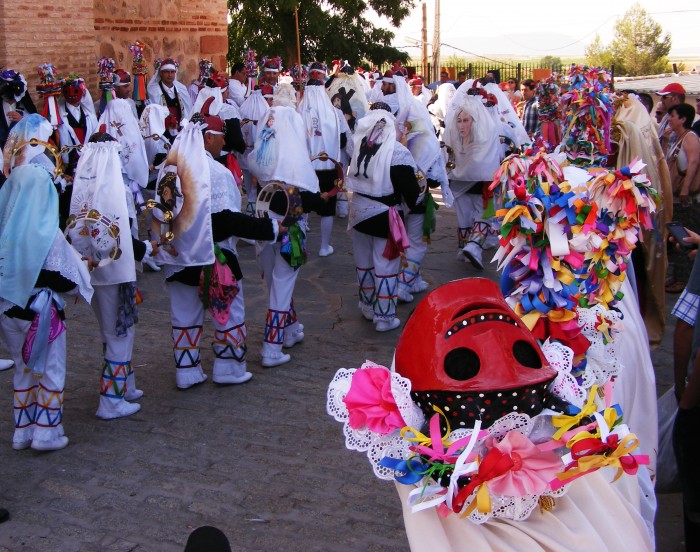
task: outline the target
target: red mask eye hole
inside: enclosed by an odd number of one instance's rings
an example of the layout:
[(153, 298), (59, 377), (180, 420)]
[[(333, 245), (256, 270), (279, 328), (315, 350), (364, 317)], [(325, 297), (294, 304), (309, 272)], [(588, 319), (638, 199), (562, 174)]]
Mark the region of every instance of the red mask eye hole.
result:
[(513, 346), (513, 354), (516, 360), (522, 365), (529, 368), (536, 369), (542, 368), (542, 361), (540, 356), (532, 344), (522, 340), (517, 340)]
[(450, 351), (446, 356), (444, 360), (444, 369), (446, 374), (454, 380), (463, 381), (470, 379), (476, 376), (480, 369), (480, 358), (476, 352), (468, 348), (457, 348)]

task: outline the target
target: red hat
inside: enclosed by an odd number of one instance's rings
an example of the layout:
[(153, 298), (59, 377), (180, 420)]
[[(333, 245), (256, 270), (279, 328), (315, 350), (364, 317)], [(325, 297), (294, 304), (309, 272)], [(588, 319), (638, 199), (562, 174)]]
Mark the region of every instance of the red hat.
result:
[(656, 94), (661, 96), (665, 96), (669, 94), (674, 94), (685, 95), (686, 91), (682, 85), (678, 83), (670, 83), (664, 87), (661, 91), (656, 92)]
[(222, 135), (226, 133), (225, 122), (218, 116), (214, 115), (210, 115), (209, 110), (214, 100), (214, 97), (209, 97), (204, 103), (201, 108), (199, 113), (195, 113), (191, 118), (191, 121), (198, 122), (206, 124), (205, 133), (209, 133)]
[(217, 86), (222, 89), (227, 89), (229, 84), (227, 74), (219, 72), (215, 72), (209, 79)]
[(475, 420), (481, 419), (485, 428), (509, 412), (523, 412), (532, 416), (538, 414), (550, 401), (548, 387), (558, 373), (548, 364), (534, 336), (506, 303), (498, 286), (485, 278), (470, 278), (451, 282), (438, 288), (423, 299), (408, 320), (397, 344), (395, 358), (396, 372), (410, 380), (413, 400), (423, 409), (426, 415), (432, 415), (433, 405), (442, 408), (454, 427), (472, 427)]
[(422, 86), (423, 84), (423, 82), (421, 78), (419, 77), (417, 77), (409, 81), (409, 85), (412, 86)]

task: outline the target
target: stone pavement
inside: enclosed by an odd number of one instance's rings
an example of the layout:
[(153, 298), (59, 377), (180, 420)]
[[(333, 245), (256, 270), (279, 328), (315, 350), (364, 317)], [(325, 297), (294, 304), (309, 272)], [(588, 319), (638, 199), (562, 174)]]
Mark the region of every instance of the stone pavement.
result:
[[(318, 258), (318, 219), (314, 214), (309, 241), (310, 262), (302, 268), (296, 285), (295, 304), (307, 338), (291, 350), (292, 362), (269, 370), (259, 365), (267, 294), (255, 263), (253, 247), (240, 243), (249, 333), (248, 365), (255, 377), (244, 386), (216, 386), (210, 382), (182, 392), (175, 388), (167, 298), (161, 274), (147, 272), (138, 279), (143, 296), (134, 355), (138, 386), (145, 391), (140, 412), (128, 418), (109, 421), (96, 419), (102, 347), (95, 318), (86, 303), (71, 304), (67, 312), (68, 358), (64, 420), (70, 443), (66, 449), (49, 453), (11, 450), (12, 370), (0, 374), (3, 390), (0, 400), (0, 464), (4, 472), (0, 488), (0, 506), (11, 510), (11, 520), (0, 525), (0, 551), (180, 551), (193, 528), (211, 524), (225, 531), (236, 551), (399, 551), (408, 550), (398, 498), (392, 484), (376, 480), (364, 455), (345, 450), (341, 426), (325, 413), (326, 387), (339, 367), (358, 367), (366, 358), (388, 366), (400, 330), (378, 334), (357, 309), (355, 274), (345, 220), (336, 219), (333, 244), (337, 253), (327, 258)], [(455, 213), (444, 208), (439, 211), (439, 226), (426, 259), (425, 278), (432, 287), (453, 279), (479, 275), (497, 279), (493, 265), (480, 274), (456, 258)], [(675, 552), (681, 549), (680, 495), (661, 495), (657, 529), (658, 550)], [(671, 384), (672, 326), (662, 346), (654, 354), (660, 393)], [(212, 323), (205, 322), (202, 354), (204, 370), (211, 376)], [(414, 305), (399, 304), (398, 315), (404, 321)]]

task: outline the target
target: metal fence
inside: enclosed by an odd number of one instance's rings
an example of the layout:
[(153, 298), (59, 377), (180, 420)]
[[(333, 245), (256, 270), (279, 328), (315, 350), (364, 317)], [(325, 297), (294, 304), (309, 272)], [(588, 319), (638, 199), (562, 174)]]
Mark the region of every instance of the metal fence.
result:
[[(560, 73), (564, 70), (562, 65), (556, 65), (548, 67), (543, 67), (536, 62), (528, 63), (488, 62), (469, 62), (462, 64), (452, 64), (448, 63), (440, 65), (440, 70), (447, 70), (450, 80), (456, 80), (458, 73), (464, 71), (467, 79), (479, 78), (483, 77), (490, 72), (494, 74), (496, 82), (505, 81), (514, 77), (519, 82), (525, 79), (533, 78), (535, 69), (545, 69)], [(420, 74), (423, 72), (420, 66), (407, 67), (409, 74)], [(432, 64), (428, 63), (428, 68), (427, 75), (433, 75)]]

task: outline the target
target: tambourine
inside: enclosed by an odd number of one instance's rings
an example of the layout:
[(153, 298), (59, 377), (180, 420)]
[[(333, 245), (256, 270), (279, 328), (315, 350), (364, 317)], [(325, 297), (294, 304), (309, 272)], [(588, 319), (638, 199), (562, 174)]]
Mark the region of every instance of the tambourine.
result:
[(74, 149), (80, 150), (83, 146), (81, 144), (64, 146), (60, 149), (51, 143), (34, 138), (18, 144), (13, 148), (10, 158), (10, 162), (22, 148), (28, 146), (42, 146), (51, 153), (55, 160), (55, 167), (53, 171), (54, 178), (58, 178), (63, 175), (65, 168), (62, 159), (62, 154)]
[(98, 268), (106, 265), (114, 260), (118, 260), (122, 254), (120, 246), (120, 229), (118, 223), (95, 209), (85, 209), (77, 214), (68, 217), (64, 234), (67, 240), (83, 257), (98, 261)]
[(270, 212), (277, 214), (277, 218), (282, 215), (271, 209), (271, 204), (275, 196), (283, 193), (286, 200), (286, 208), (282, 222), (282, 226), (289, 227), (299, 220), (303, 215), (303, 211), (302, 200), (299, 189), (295, 186), (289, 186), (279, 181), (271, 181), (264, 186), (260, 191), (257, 197), (255, 207), (255, 214), (257, 218), (271, 218)]
[(345, 190), (344, 170), (342, 164), (336, 160), (332, 158), (325, 152), (322, 152), (312, 157), (311, 156), (310, 161), (318, 160), (323, 162), (328, 161), (332, 162), (337, 172), (337, 177), (334, 183), (334, 187), (328, 194), (329, 197), (336, 195), (339, 192)]
[(456, 166), (454, 150), (444, 142), (440, 142), (440, 147), (445, 148), (447, 155), (446, 169), (449, 171), (454, 170)]

